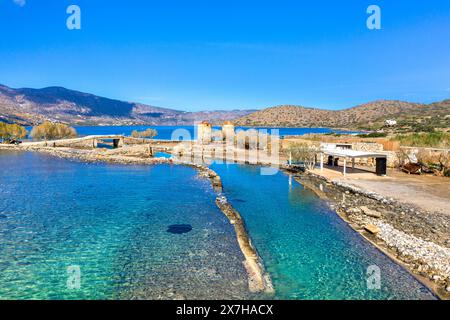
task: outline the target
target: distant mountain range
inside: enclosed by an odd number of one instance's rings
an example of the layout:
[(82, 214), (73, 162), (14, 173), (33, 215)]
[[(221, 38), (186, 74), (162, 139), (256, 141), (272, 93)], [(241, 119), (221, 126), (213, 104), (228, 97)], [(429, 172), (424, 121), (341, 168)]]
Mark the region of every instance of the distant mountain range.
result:
[(320, 109), (289, 105), (278, 106), (260, 110), (244, 110), (189, 112), (147, 105), (139, 103), (120, 101), (59, 87), (49, 87), (41, 89), (32, 89), (28, 88), (14, 89), (0, 84), (0, 121), (13, 122), (28, 125), (48, 120), (63, 122), (76, 125), (191, 125), (198, 121), (207, 120), (214, 124), (220, 124), (227, 120), (232, 120), (236, 125), (247, 126), (307, 127), (355, 128), (368, 126), (374, 123), (379, 123), (391, 118), (399, 120), (407, 119), (419, 122), (427, 118), (439, 118), (441, 124), (446, 125), (450, 120), (450, 99), (430, 104), (423, 104), (389, 100), (380, 100), (338, 111)]
[(224, 121), (241, 117), (250, 114), (256, 110), (207, 111), (197, 112), (188, 112), (131, 102), (127, 102), (101, 97), (95, 95), (67, 89), (62, 87), (49, 87), (41, 89), (34, 89), (28, 88), (14, 89), (0, 84), (0, 121), (20, 123), (26, 125), (37, 123), (46, 120), (56, 121), (78, 125), (190, 125), (197, 121), (207, 120), (215, 124), (220, 124)]

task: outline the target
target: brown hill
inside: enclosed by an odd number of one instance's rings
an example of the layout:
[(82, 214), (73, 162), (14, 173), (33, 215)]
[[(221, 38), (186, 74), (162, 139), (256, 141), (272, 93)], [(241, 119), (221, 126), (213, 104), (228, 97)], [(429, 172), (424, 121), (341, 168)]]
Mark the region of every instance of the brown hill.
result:
[(368, 127), (374, 124), (379, 124), (388, 119), (395, 119), (398, 121), (405, 121), (413, 119), (420, 121), (427, 118), (436, 117), (443, 119), (450, 114), (450, 100), (428, 104), (411, 103), (407, 102), (390, 100), (379, 100), (342, 110), (326, 110), (288, 105), (273, 107), (258, 111), (243, 117), (235, 121), (237, 125), (248, 126), (266, 126), (289, 127), (322, 127), (349, 128)]

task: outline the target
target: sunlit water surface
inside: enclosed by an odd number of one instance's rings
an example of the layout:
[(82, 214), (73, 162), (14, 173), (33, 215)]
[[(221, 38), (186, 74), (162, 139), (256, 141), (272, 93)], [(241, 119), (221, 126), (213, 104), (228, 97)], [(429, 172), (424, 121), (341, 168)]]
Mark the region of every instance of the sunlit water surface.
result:
[[(276, 175), (261, 175), (259, 167), (233, 164), (216, 164), (211, 167), (222, 177), (225, 194), (244, 219), (250, 235), (272, 278), (277, 298), (286, 299), (433, 299), (431, 292), (401, 267), (394, 263), (355, 232), (344, 222), (321, 200), (312, 192), (279, 171)], [(367, 269), (372, 265), (380, 268), (381, 287), (378, 291), (374, 277), (369, 277), (374, 267)]]
[[(0, 299), (62, 299), (203, 298), (249, 298), (247, 275), (242, 263), (244, 259), (238, 247), (233, 228), (214, 204), (215, 195), (208, 180), (198, 178), (195, 169), (179, 166), (131, 166), (104, 164), (88, 164), (54, 158), (40, 154), (0, 152), (0, 246)], [(81, 286), (79, 290), (75, 289), (66, 269), (71, 266), (79, 266), (81, 273)], [(174, 225), (189, 225), (192, 229), (186, 232), (171, 232)]]
[[(242, 263), (244, 259), (239, 249), (232, 226), (214, 204), (215, 195), (209, 181), (198, 178), (195, 169), (181, 166), (132, 166), (105, 164), (87, 164), (76, 161), (63, 160), (35, 153), (0, 152), (0, 282), (0, 299), (136, 299), (229, 298), (233, 299), (268, 298), (263, 295), (253, 295), (248, 292), (247, 275)], [(351, 229), (315, 195), (282, 173), (263, 177), (257, 167), (237, 165), (212, 165), (222, 177), (227, 197), (242, 214), (253, 242), (273, 280), (276, 292), (274, 298), (303, 299), (427, 299), (435, 297), (409, 274), (370, 245)], [(367, 269), (371, 265), (381, 269), (381, 290), (370, 290), (367, 286)], [(71, 274), (66, 271), (72, 266), (81, 270), (80, 289), (72, 288)]]

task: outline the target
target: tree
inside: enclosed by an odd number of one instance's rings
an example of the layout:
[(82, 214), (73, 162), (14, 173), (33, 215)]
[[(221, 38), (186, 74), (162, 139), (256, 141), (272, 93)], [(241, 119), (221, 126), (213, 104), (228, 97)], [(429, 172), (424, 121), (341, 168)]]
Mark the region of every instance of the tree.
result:
[(25, 128), (24, 127), (17, 124), (9, 124), (1, 122), (0, 123), (0, 138), (4, 140), (19, 139), (24, 138), (27, 136), (27, 132)]
[(12, 139), (19, 139), (24, 138), (27, 136), (27, 132), (25, 128), (24, 127), (17, 124), (13, 124), (8, 127), (10, 128), (9, 133)]
[(133, 130), (131, 134), (131, 136), (135, 138), (139, 138), (139, 132), (137, 130)]
[(62, 123), (53, 123), (49, 121), (46, 121), (40, 125), (34, 126), (30, 134), (33, 139), (38, 140), (48, 140), (57, 139), (72, 138), (77, 136), (77, 132), (74, 128)]
[(156, 136), (157, 135), (157, 131), (153, 129), (149, 128), (144, 131), (141, 131), (133, 130), (131, 134), (133, 138), (152, 138)]
[(0, 137), (2, 140), (6, 138), (5, 137), (7, 132), (7, 126), (6, 128), (7, 124), (6, 123), (0, 122)]
[(306, 143), (291, 143), (285, 150), (285, 154), (293, 160), (291, 161), (302, 163), (306, 169), (310, 170), (314, 169), (316, 161), (316, 155), (318, 150), (315, 146), (309, 145)]

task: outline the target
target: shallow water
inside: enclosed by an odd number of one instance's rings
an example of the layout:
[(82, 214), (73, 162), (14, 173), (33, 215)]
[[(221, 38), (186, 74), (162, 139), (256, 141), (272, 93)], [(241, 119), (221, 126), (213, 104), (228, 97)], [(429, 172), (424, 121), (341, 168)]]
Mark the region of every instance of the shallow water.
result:
[[(208, 180), (198, 178), (195, 170), (187, 167), (163, 165), (155, 166), (128, 166), (105, 164), (88, 164), (54, 158), (42, 154), (5, 152), (0, 151), (0, 214), (4, 216), (0, 221), (0, 299), (67, 299), (196, 298), (249, 298), (247, 276), (242, 263), (244, 259), (238, 247), (233, 228), (214, 203), (215, 195)], [(81, 286), (79, 290), (67, 286), (69, 266), (79, 267), (81, 272)], [(170, 225), (189, 225), (193, 229), (188, 232), (176, 233), (167, 232)]]
[[(258, 167), (233, 164), (214, 164), (210, 166), (222, 177), (225, 195), (237, 210), (241, 213), (252, 240), (264, 262), (267, 270), (271, 275), (276, 292), (276, 298), (285, 299), (434, 299), (433, 294), (406, 271), (371, 245), (355, 232), (344, 222), (321, 200), (312, 192), (308, 190), (285, 174), (280, 172), (271, 176), (261, 175)], [(377, 280), (367, 276), (369, 266), (376, 266), (380, 268), (380, 289), (368, 289), (367, 280)]]
[[(138, 166), (103, 164), (91, 164), (59, 159), (36, 153), (0, 152), (0, 282), (0, 299), (83, 299), (234, 298), (238, 299), (267, 297), (248, 293), (247, 275), (242, 264), (243, 258), (238, 246), (232, 226), (214, 204), (215, 195), (208, 180), (198, 178), (195, 169), (181, 166)], [(258, 167), (238, 165), (211, 165), (222, 177), (228, 199), (243, 216), (252, 240), (261, 256), (275, 286), (275, 299), (429, 299), (435, 297), (414, 278), (365, 241), (351, 229), (315, 195), (282, 173), (272, 176), (261, 176)], [(381, 290), (367, 289), (367, 268), (374, 265), (381, 269)], [(81, 274), (79, 290), (68, 287), (69, 274), (67, 267), (80, 267)]]

